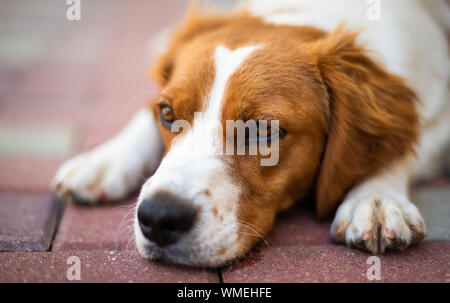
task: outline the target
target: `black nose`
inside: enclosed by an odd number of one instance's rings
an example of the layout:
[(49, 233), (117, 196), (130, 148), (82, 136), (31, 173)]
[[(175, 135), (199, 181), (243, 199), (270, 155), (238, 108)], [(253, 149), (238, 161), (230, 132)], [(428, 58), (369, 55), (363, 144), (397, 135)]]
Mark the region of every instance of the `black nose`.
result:
[(160, 246), (168, 245), (176, 242), (182, 235), (193, 227), (196, 216), (196, 209), (185, 201), (184, 201), (166, 193), (157, 193), (152, 198), (143, 200), (139, 206), (137, 214), (140, 227), (145, 237)]

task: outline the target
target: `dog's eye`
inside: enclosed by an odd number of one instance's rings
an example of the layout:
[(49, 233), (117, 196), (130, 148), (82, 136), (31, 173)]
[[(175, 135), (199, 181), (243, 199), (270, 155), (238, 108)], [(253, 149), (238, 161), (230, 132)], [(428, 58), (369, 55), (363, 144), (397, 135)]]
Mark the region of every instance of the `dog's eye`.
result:
[(252, 135), (250, 130), (246, 128), (246, 145), (252, 142), (267, 141), (267, 143), (272, 143), (270, 142), (276, 138), (281, 139), (288, 133), (283, 128), (279, 127), (278, 123), (273, 123), (273, 124), (266, 120), (260, 120), (256, 122), (256, 126), (257, 124), (256, 137)]
[(170, 128), (175, 120), (175, 116), (172, 108), (168, 105), (162, 104), (164, 105), (160, 105), (160, 118), (162, 123), (166, 128)]

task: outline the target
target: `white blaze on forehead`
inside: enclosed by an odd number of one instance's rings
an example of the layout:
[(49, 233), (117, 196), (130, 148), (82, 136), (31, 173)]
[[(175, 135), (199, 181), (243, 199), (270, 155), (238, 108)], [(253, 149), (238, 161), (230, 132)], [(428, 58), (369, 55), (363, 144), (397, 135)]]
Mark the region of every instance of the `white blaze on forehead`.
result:
[(210, 93), (206, 111), (205, 112), (205, 117), (210, 116), (218, 118), (218, 115), (221, 111), (221, 106), (223, 99), (227, 82), (230, 77), (238, 68), (242, 63), (253, 51), (259, 47), (259, 45), (243, 47), (237, 49), (233, 51), (221, 45), (216, 48), (215, 55), (215, 80)]
[(229, 79), (251, 53), (260, 47), (260, 45), (256, 45), (243, 47), (232, 50), (220, 44), (216, 49), (214, 54), (215, 66), (215, 79), (211, 90), (205, 104), (205, 110), (201, 116), (201, 119), (194, 120), (194, 129), (196, 125), (201, 128), (200, 135), (202, 142), (203, 151), (210, 155), (216, 152), (221, 152), (222, 139), (218, 136), (217, 128), (220, 124), (221, 120), (221, 115), (226, 87)]
[[(235, 256), (236, 245), (238, 237), (238, 225), (236, 215), (240, 191), (228, 174), (224, 163), (217, 157), (221, 151), (222, 143), (220, 123), (225, 92), (228, 80), (244, 61), (258, 46), (251, 46), (239, 48), (233, 51), (223, 46), (219, 46), (215, 51), (215, 79), (210, 92), (204, 101), (204, 110), (201, 116), (195, 115), (193, 125), (182, 135), (175, 137), (172, 142), (172, 147), (162, 161), (157, 171), (143, 187), (139, 199), (139, 203), (145, 198), (150, 198), (159, 190), (170, 191), (175, 195), (186, 199), (200, 210), (196, 227), (175, 244), (165, 250), (165, 257), (173, 258), (178, 262), (189, 264), (214, 264)], [(144, 245), (151, 245), (141, 234), (137, 227), (137, 245), (140, 251), (146, 255), (151, 255), (151, 251), (146, 251)], [(222, 255), (218, 254), (222, 249), (226, 249), (227, 254)], [(189, 253), (194, 246), (197, 250), (196, 254)], [(223, 220), (218, 220), (219, 215)], [(208, 194), (204, 194), (207, 189)]]
[(172, 142), (172, 146), (170, 150), (162, 161), (160, 167), (152, 178), (152, 184), (148, 191), (161, 187), (167, 187), (169, 182), (172, 190), (181, 192), (185, 195), (194, 194), (203, 189), (218, 175), (223, 176), (220, 182), (216, 182), (218, 191), (222, 187), (226, 188), (225, 183), (231, 183), (227, 179), (223, 164), (216, 156), (222, 152), (222, 133), (219, 129), (221, 121), (221, 115), (226, 87), (229, 79), (251, 53), (261, 45), (247, 46), (233, 50), (221, 45), (216, 48), (214, 55), (215, 65), (215, 78), (210, 92), (204, 101), (204, 111), (200, 113), (195, 113), (193, 125), (190, 125), (190, 130), (183, 129), (184, 135), (175, 137)]

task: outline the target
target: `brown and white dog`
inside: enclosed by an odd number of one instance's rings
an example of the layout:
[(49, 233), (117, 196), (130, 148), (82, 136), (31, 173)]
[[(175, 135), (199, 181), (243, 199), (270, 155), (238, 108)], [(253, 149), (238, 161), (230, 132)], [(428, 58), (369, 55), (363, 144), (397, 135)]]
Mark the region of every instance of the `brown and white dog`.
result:
[[(330, 232), (333, 240), (366, 249), (373, 253), (382, 253), (387, 249), (402, 249), (425, 238), (426, 228), (420, 213), (408, 198), (408, 184), (413, 177), (429, 173), (444, 146), (450, 139), (449, 56), (446, 34), (449, 12), (442, 1), (397, 0), (393, 1), (334, 0), (260, 0), (241, 3), (236, 11), (228, 16), (190, 13), (182, 25), (172, 34), (166, 49), (156, 62), (153, 73), (161, 88), (159, 95), (150, 102), (149, 109), (142, 109), (117, 136), (93, 150), (75, 157), (64, 164), (55, 176), (54, 187), (59, 196), (86, 203), (123, 199), (140, 186), (140, 175), (154, 173), (142, 186), (136, 209), (135, 231), (137, 248), (144, 257), (165, 259), (180, 264), (216, 267), (242, 256), (272, 228), (277, 213), (311, 194), (315, 197), (318, 218), (322, 218), (337, 210)], [(267, 132), (258, 131), (255, 141), (270, 141), (276, 137), (279, 145), (277, 165), (264, 166), (259, 162), (265, 155), (223, 155), (225, 122), (235, 120), (277, 120), (280, 126)], [(170, 131), (177, 120), (187, 121), (192, 127), (177, 133)], [(191, 153), (192, 147), (199, 144), (206, 153)]]

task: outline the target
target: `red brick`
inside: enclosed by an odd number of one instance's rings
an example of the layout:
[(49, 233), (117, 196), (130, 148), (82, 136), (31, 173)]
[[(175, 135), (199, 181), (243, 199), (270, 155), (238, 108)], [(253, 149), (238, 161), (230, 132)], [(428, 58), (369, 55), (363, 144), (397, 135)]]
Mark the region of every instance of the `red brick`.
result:
[(57, 169), (62, 162), (62, 160), (42, 158), (0, 158), (0, 191), (12, 191), (23, 192), (27, 191), (38, 192), (49, 192), (50, 183)]
[(91, 250), (134, 250), (134, 232), (133, 228), (134, 210), (135, 198), (129, 201), (119, 205), (115, 204), (91, 206), (81, 206), (70, 203), (67, 207), (61, 221), (57, 234), (53, 243), (53, 251), (68, 251)]
[[(321, 245), (317, 246), (303, 245), (295, 246), (271, 247), (254, 251), (249, 257), (236, 265), (223, 271), (224, 282), (372, 282), (367, 279), (367, 271), (372, 264), (368, 265), (367, 260), (371, 255), (365, 252), (358, 250), (336, 245)], [(381, 282), (448, 282), (448, 265), (450, 261), (450, 242), (435, 242), (433, 243), (422, 243), (403, 252), (389, 252), (385, 255), (379, 256), (381, 260)]]
[(64, 64), (66, 65), (44, 63), (40, 65), (21, 72), (18, 76), (18, 82), (14, 90), (6, 99), (6, 104), (11, 103), (11, 106), (31, 106), (36, 105), (35, 96), (41, 97), (40, 105), (51, 106), (55, 105), (60, 106), (70, 106), (74, 104), (85, 105), (88, 98), (88, 94), (91, 88), (92, 79), (95, 75), (95, 69), (89, 66), (75, 65)]
[(66, 275), (67, 271), (72, 264), (67, 265), (67, 259), (71, 256), (77, 256), (80, 260), (80, 282), (218, 282), (217, 272), (197, 269), (192, 269), (162, 264), (145, 259), (139, 256), (137, 252), (87, 251), (79, 251), (75, 252), (56, 252), (34, 253), (0, 253), (0, 282), (72, 282), (67, 279)]
[(43, 196), (27, 194), (5, 193), (0, 193), (0, 251), (44, 251), (50, 248), (51, 242), (56, 229), (63, 206), (61, 202), (49, 197), (48, 195)]
[(305, 205), (300, 205), (278, 215), (273, 230), (267, 239), (269, 245), (280, 246), (285, 246), (301, 244), (315, 245), (330, 244), (329, 229), (331, 224), (331, 220), (329, 220), (322, 222), (315, 217), (314, 210)]

